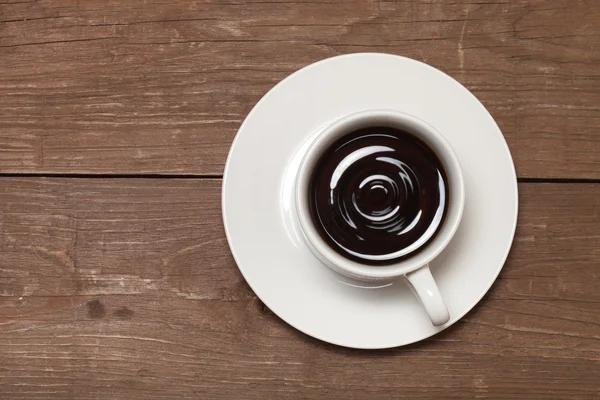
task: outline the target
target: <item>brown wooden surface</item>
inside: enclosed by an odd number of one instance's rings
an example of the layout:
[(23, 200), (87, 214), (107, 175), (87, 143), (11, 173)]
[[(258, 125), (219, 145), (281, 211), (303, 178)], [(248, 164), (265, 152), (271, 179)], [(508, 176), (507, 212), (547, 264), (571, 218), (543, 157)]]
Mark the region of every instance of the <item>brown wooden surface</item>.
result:
[[(600, 6), (593, 0), (314, 1), (38, 0), (0, 0), (0, 399), (382, 399), (395, 398), (600, 399)], [(220, 207), (221, 175), (229, 146), (244, 116), (267, 90), (292, 71), (325, 57), (359, 51), (380, 51), (409, 56), (436, 66), (466, 85), (488, 108), (507, 137), (521, 181), (519, 226), (511, 254), (496, 283), (478, 306), (456, 325), (431, 339), (403, 348), (381, 351), (350, 350), (319, 342), (294, 330), (270, 312), (251, 291), (236, 268), (224, 237)]]
[(596, 0), (409, 1), (270, 1), (259, 0), (187, 1), (109, 1), (42, 0), (0, 3), (0, 146), (0, 172), (221, 174), (228, 148), (243, 118), (261, 96), (284, 76), (321, 58), (352, 52), (379, 51), (409, 56), (432, 64), (459, 80), (479, 98), (497, 120), (513, 152), (521, 178), (600, 178), (600, 9)]
[(520, 224), (511, 256), (493, 289), (473, 312), (447, 331), (420, 344), (387, 351), (357, 351), (324, 344), (295, 331), (263, 307), (241, 277), (228, 250), (220, 216), (220, 180), (163, 180), (131, 179), (5, 179), (1, 179), (2, 237), (0, 281), (0, 391), (3, 399), (64, 398), (106, 399), (155, 398), (387, 398), (400, 395), (419, 398), (482, 397), (531, 399), (546, 398), (598, 398), (600, 277), (598, 273), (600, 184), (521, 184)]

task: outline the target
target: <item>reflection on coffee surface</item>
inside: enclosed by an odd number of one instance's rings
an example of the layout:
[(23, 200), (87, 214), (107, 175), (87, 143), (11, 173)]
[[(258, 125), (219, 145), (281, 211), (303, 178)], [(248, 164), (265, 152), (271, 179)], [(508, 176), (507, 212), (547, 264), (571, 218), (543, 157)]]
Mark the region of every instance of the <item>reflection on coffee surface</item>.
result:
[(337, 252), (345, 257), (361, 263), (373, 265), (384, 265), (399, 261), (417, 253), (432, 241), (442, 224), (448, 207), (449, 189), (442, 164), (432, 149), (420, 139), (402, 130), (388, 127), (371, 127), (357, 130), (346, 135), (336, 141), (322, 154), (313, 171), (309, 186), (309, 205), (313, 222), (323, 239)]

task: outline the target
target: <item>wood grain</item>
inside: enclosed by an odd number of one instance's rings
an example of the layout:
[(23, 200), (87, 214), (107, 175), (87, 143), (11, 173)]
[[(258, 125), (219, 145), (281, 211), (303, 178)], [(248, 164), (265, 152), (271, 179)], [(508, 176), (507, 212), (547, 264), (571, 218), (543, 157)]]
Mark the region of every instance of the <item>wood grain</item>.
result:
[[(113, 0), (0, 0), (0, 399), (384, 399), (393, 398), (600, 399), (600, 183), (520, 183), (520, 221), (513, 249), (502, 273), (482, 302), (455, 326), (426, 341), (403, 348), (383, 351), (356, 351), (322, 343), (295, 331), (267, 309), (247, 286), (230, 255), (221, 223), (219, 179), (126, 179), (109, 176), (113, 174), (218, 177), (222, 173), (226, 154), (241, 121), (260, 97), (287, 74), (322, 58), (354, 52), (379, 51), (408, 56), (427, 62), (456, 78), (478, 96), (501, 126), (512, 152), (520, 178), (600, 180), (600, 7), (587, 0), (324, 1), (302, 0)], [(106, 178), (31, 178), (18, 174), (101, 174)]]
[(261, 304), (243, 281), (228, 250), (219, 213), (220, 180), (174, 179), (61, 179), (3, 178), (0, 182), (0, 399), (249, 399), (280, 398), (325, 399), (443, 398), (596, 399), (600, 394), (600, 269), (600, 237), (597, 225), (600, 215), (600, 184), (520, 184), (520, 223), (511, 255), (497, 282), (478, 307), (452, 328), (424, 342), (399, 349), (380, 351), (355, 351), (318, 342), (290, 328)]
[(520, 178), (600, 178), (600, 110), (600, 9), (594, 1), (577, 0), (409, 1), (216, 0), (194, 1), (110, 1), (41, 0), (0, 2), (0, 172), (5, 173), (196, 174), (221, 175), (226, 155), (240, 122), (259, 98), (283, 77), (310, 63), (326, 57), (353, 52), (378, 51), (408, 56), (427, 62), (456, 78), (477, 95), (497, 120), (513, 153)]

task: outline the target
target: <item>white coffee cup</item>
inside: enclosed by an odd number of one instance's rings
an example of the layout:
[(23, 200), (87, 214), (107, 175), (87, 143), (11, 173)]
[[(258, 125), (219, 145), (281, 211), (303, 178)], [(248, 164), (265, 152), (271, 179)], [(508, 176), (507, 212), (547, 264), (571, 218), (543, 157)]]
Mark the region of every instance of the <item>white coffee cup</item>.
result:
[[(441, 133), (424, 121), (412, 115), (392, 110), (367, 110), (348, 115), (334, 122), (317, 135), (303, 156), (295, 183), (295, 200), (297, 215), (306, 243), (311, 250), (326, 266), (343, 275), (355, 279), (366, 281), (391, 281), (401, 278), (406, 278), (422, 303), (434, 326), (444, 325), (450, 318), (447, 308), (429, 269), (429, 264), (449, 244), (459, 225), (464, 207), (464, 184), (460, 164), (451, 146)], [(436, 153), (446, 172), (449, 189), (449, 199), (445, 218), (433, 240), (417, 253), (390, 265), (378, 266), (363, 264), (345, 257), (334, 250), (324, 241), (314, 225), (309, 208), (309, 185), (311, 176), (316, 164), (325, 150), (338, 139), (353, 131), (371, 126), (381, 126), (394, 127), (408, 132), (424, 141)]]

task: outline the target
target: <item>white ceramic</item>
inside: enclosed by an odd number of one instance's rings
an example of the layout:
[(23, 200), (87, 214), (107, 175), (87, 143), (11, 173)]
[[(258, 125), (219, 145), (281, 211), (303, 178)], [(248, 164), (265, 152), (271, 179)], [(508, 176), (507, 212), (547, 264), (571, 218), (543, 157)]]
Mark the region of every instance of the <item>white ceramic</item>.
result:
[[(330, 343), (357, 348), (386, 348), (404, 345), (427, 338), (451, 325), (467, 313), (486, 293), (499, 273), (510, 249), (516, 225), (517, 211), (517, 191), (515, 170), (506, 142), (492, 117), (472, 94), (452, 78), (438, 70), (415, 60), (392, 55), (360, 53), (330, 58), (303, 68), (280, 82), (259, 101), (243, 123), (233, 143), (225, 169), (222, 198), (225, 230), (233, 255), (243, 275), (258, 297), (279, 317), (302, 332)], [(366, 282), (345, 277), (324, 266), (307, 246), (295, 216), (294, 187), (302, 157), (316, 136), (335, 121), (347, 115), (370, 109), (388, 109), (410, 114), (426, 122), (442, 134), (451, 145), (462, 167), (465, 205), (462, 219), (451, 242), (430, 264), (430, 269), (451, 317), (443, 326), (434, 326), (404, 279), (387, 282)]]
[[(299, 225), (309, 247), (321, 261), (335, 271), (350, 278), (366, 281), (390, 282), (399, 278), (407, 278), (431, 319), (435, 326), (444, 325), (450, 317), (446, 306), (430, 271), (428, 264), (447, 246), (457, 229), (462, 215), (464, 204), (464, 188), (462, 174), (459, 162), (450, 144), (435, 128), (414, 116), (394, 110), (365, 110), (344, 117), (336, 121), (323, 130), (312, 142), (303, 157), (298, 172), (295, 189), (295, 204)], [(440, 159), (447, 175), (450, 196), (446, 216), (434, 239), (417, 254), (394, 264), (374, 267), (356, 262), (344, 257), (330, 247), (321, 237), (312, 221), (308, 198), (309, 185), (313, 170), (323, 153), (337, 140), (348, 133), (368, 126), (385, 126), (398, 128), (411, 133), (421, 139), (429, 145)], [(380, 260), (397, 258), (420, 247), (436, 233), (436, 226), (432, 225), (430, 231), (424, 235), (414, 244), (391, 255), (378, 256)], [(444, 208), (443, 203), (439, 210), (438, 220), (442, 220), (442, 212)]]

